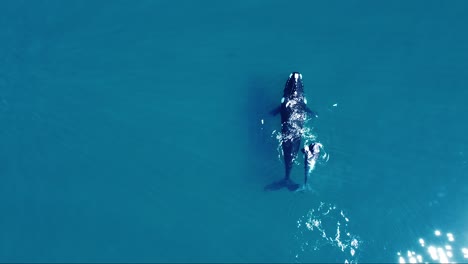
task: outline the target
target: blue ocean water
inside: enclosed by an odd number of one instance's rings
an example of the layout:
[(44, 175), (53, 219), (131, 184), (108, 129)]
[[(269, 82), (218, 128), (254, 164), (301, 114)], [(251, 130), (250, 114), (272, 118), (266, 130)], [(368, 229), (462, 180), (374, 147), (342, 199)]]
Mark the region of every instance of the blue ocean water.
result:
[[(468, 93), (468, 46), (466, 1), (294, 1), (157, 1), (153, 0), (47, 1), (1, 1), (0, 6), (0, 262), (382, 262), (468, 262), (467, 199), (468, 146), (466, 117)], [(307, 124), (330, 158), (322, 161), (312, 175), (313, 192), (295, 193), (284, 190), (265, 192), (263, 186), (283, 178), (284, 169), (275, 133), (280, 127), (280, 119), (267, 113), (280, 103), (284, 82), (292, 71), (301, 71), (309, 104), (320, 116)], [(297, 183), (303, 180), (302, 157), (291, 175)]]

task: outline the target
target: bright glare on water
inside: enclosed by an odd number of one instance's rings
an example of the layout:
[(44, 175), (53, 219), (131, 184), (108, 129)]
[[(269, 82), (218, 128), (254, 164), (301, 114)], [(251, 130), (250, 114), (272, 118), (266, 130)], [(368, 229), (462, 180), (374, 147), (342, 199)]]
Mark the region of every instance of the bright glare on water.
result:
[(400, 252), (397, 253), (399, 263), (466, 263), (468, 260), (468, 250), (465, 244), (457, 242), (453, 234), (449, 232), (444, 234), (439, 230), (435, 230), (433, 236), (426, 239), (422, 238), (419, 239), (419, 247), (415, 247), (414, 249)]

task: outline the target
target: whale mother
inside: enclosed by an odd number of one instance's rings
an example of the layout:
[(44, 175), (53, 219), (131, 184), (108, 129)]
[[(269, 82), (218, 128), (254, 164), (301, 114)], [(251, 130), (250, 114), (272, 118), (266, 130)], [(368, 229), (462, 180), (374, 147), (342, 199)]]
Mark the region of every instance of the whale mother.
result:
[(290, 176), (294, 162), (298, 155), (304, 130), (303, 131), (304, 124), (307, 118), (307, 114), (317, 115), (307, 107), (307, 100), (304, 94), (304, 87), (302, 79), (302, 75), (298, 72), (293, 72), (290, 75), (285, 85), (284, 90), (283, 97), (281, 100), (281, 105), (270, 113), (274, 115), (281, 114), (281, 130), (282, 134), (281, 141), (285, 165), (285, 178), (279, 182), (267, 186), (266, 189), (278, 189), (283, 187), (287, 187), (290, 189), (297, 189), (298, 185), (291, 181)]

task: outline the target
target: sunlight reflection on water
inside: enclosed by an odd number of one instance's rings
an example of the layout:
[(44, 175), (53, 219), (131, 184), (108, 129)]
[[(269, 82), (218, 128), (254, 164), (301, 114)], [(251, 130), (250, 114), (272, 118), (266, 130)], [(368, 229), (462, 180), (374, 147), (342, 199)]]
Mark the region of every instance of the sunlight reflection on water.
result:
[(460, 262), (464, 263), (468, 262), (468, 251), (467, 247), (460, 246), (456, 244), (455, 236), (449, 232), (444, 234), (439, 230), (434, 230), (434, 237), (431, 237), (431, 240), (437, 240), (428, 242), (423, 237), (418, 240), (420, 248), (416, 250), (406, 250), (406, 253), (398, 252), (397, 254), (399, 263), (425, 263), (429, 262), (434, 263), (456, 263)]

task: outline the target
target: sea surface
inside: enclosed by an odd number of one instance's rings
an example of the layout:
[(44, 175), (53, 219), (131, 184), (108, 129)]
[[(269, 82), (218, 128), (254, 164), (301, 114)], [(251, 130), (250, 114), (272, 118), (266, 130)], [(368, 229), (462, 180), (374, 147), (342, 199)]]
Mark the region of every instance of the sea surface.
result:
[[(6, 0), (0, 2), (0, 262), (221, 262), (225, 263), (392, 262), (468, 262), (468, 45), (466, 1), (364, 1), (173, 0)], [(320, 159), (311, 180), (312, 192), (265, 191), (263, 187), (284, 177), (284, 166), (277, 137), (281, 120), (268, 113), (280, 104), (285, 81), (293, 70), (302, 73), (309, 107), (319, 114), (306, 125), (314, 139), (323, 144), (327, 159)], [(296, 182), (304, 181), (303, 157), (299, 156), (291, 177)]]

